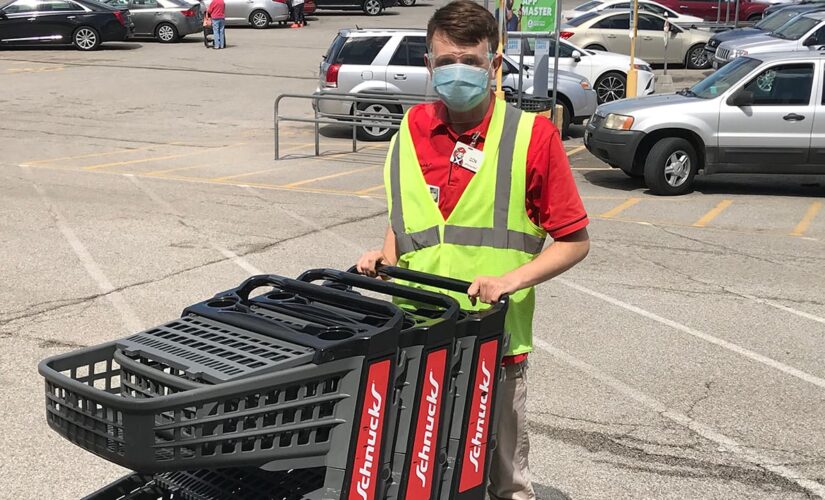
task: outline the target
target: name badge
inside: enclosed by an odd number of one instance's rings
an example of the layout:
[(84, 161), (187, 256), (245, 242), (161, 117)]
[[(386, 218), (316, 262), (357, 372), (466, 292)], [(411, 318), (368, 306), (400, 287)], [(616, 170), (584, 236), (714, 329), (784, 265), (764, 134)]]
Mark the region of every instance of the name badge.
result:
[(429, 191), (433, 200), (436, 204), (438, 204), (440, 199), (440, 189), (438, 186), (428, 185)]
[(456, 165), (476, 173), (480, 168), (483, 162), (484, 156), (482, 151), (474, 147), (458, 141), (451, 156), (450, 161)]

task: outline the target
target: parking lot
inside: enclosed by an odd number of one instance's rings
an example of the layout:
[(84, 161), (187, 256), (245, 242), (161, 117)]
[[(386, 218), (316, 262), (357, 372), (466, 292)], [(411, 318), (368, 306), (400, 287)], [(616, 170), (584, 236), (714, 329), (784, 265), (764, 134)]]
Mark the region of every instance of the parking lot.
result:
[[(127, 473), (58, 437), (45, 424), (43, 384), (35, 365), (46, 356), (115, 339), (176, 317), (184, 307), (237, 284), (250, 274), (262, 272), (293, 276), (310, 267), (350, 267), (364, 250), (379, 246), (387, 222), (382, 170), (387, 143), (360, 143), (353, 154), (348, 128), (322, 126), (321, 156), (315, 157), (312, 125), (282, 123), (280, 162), (273, 159), (273, 101), (281, 93), (309, 94), (316, 89), (319, 62), (339, 27), (423, 27), (438, 2), (392, 9), (380, 17), (321, 13), (305, 29), (227, 29), (228, 50), (206, 50), (197, 35), (178, 44), (114, 43), (90, 54), (61, 49), (0, 51), (0, 201), (1, 302), (0, 315), (0, 454), (0, 498), (76, 499)], [(825, 498), (825, 291), (825, 181), (820, 177), (715, 176), (697, 178), (695, 193), (680, 197), (656, 197), (635, 180), (595, 159), (583, 148), (581, 126), (564, 145), (591, 220), (591, 256), (569, 273), (538, 288), (534, 352), (529, 370), (531, 463), (539, 499)], [(286, 100), (282, 114), (312, 116), (309, 101)], [(679, 82), (702, 75), (682, 70)]]

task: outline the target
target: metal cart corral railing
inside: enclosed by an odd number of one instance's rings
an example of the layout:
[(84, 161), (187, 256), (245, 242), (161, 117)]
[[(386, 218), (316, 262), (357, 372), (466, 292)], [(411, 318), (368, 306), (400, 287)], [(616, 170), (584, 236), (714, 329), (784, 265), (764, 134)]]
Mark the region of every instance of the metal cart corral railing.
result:
[[(424, 95), (377, 93), (331, 94), (317, 93), (312, 95), (300, 94), (281, 94), (274, 101), (274, 160), (280, 160), (280, 122), (287, 122), (312, 123), (314, 127), (315, 157), (320, 155), (320, 125), (335, 125), (348, 126), (352, 128), (352, 152), (357, 152), (357, 128), (367, 125), (377, 125), (383, 128), (398, 129), (404, 113), (390, 113), (377, 115), (359, 110), (358, 103), (384, 104), (407, 107), (436, 99)], [(311, 100), (315, 109), (314, 117), (296, 116), (281, 116), (280, 111), (281, 101), (285, 99)], [(322, 100), (353, 103), (353, 110), (352, 114), (335, 114), (319, 113), (317, 103)]]

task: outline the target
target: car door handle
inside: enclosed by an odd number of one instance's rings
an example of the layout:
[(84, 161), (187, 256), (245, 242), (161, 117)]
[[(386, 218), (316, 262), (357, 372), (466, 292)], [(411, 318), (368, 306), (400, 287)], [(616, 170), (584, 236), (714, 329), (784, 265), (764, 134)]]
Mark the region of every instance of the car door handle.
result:
[(606, 37), (610, 39), (616, 38), (616, 35), (610, 34), (609, 33)]
[(38, 19), (35, 17), (31, 17), (33, 18), (29, 18), (26, 20), (31, 21), (35, 21)]
[(644, 40), (646, 41), (653, 40), (653, 37), (649, 36), (644, 36), (643, 39)]
[(784, 116), (782, 120), (793, 122), (801, 121), (805, 119), (805, 116), (793, 113)]
[(395, 80), (406, 80), (407, 78), (408, 77), (404, 74), (395, 74), (394, 77)]
[(690, 7), (686, 6), (679, 6), (679, 8), (683, 10), (686, 10)]
[(77, 17), (75, 16), (67, 16), (67, 19), (74, 19)]

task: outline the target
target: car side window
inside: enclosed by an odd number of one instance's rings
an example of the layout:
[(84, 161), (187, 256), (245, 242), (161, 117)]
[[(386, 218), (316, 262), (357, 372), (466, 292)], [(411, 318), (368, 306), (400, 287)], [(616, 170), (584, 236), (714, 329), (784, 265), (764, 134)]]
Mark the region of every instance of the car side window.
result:
[[(620, 10), (630, 9), (631, 7), (629, 2), (622, 2), (624, 3), (620, 3), (614, 4), (607, 8), (612, 9), (622, 9)], [(640, 4), (640, 8), (642, 8), (642, 4)]]
[(655, 4), (647, 3), (639, 3), (639, 9), (661, 15), (670, 15), (668, 11), (661, 7)]
[(63, 12), (83, 10), (80, 6), (74, 3), (69, 1), (53, 0), (47, 0), (40, 3), (38, 10), (46, 12)]
[(37, 12), (38, 2), (31, 0), (19, 0), (7, 6), (4, 10), (5, 14), (27, 13), (32, 12)]
[(426, 67), (424, 56), (426, 53), (426, 39), (423, 37), (405, 37), (401, 42), (395, 53), (390, 61), (390, 65), (399, 66), (403, 66)]
[(155, 9), (160, 7), (156, 0), (133, 0), (131, 8), (138, 9)]
[(104, 2), (108, 5), (115, 7), (121, 7), (128, 8), (129, 6), (129, 1), (127, 0), (111, 0)]
[(336, 64), (370, 65), (389, 40), (390, 36), (378, 37), (357, 37), (349, 38), (342, 47), (336, 58), (337, 59), (331, 63)]
[(753, 93), (755, 106), (802, 105), (809, 105), (812, 88), (814, 69), (813, 64), (788, 64), (769, 68), (758, 75), (744, 86), (743, 90)]
[(620, 29), (629, 30), (629, 15), (625, 13), (609, 17), (595, 23), (592, 27), (598, 29)]
[(825, 45), (825, 25), (814, 32), (811, 36), (816, 38), (815, 39), (817, 40), (817, 45)]
[(664, 27), (664, 20), (654, 16), (639, 14), (639, 23), (638, 30), (655, 31), (663, 31)]

